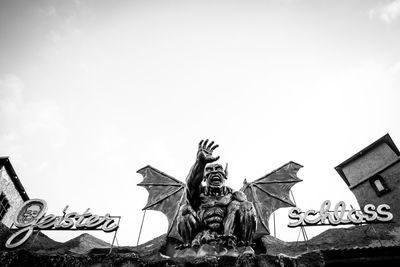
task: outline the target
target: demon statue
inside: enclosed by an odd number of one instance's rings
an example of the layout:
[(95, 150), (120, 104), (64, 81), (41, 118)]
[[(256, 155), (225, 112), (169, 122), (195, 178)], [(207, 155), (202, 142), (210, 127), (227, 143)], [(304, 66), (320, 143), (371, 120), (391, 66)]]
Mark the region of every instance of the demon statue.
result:
[[(178, 231), (182, 238), (186, 247), (196, 247), (203, 243), (208, 243), (218, 241), (222, 238), (228, 247), (234, 247), (236, 244), (237, 239), (240, 245), (250, 245), (254, 233), (256, 228), (256, 213), (253, 204), (247, 200), (246, 195), (240, 191), (234, 191), (229, 187), (225, 186), (225, 181), (227, 178), (227, 169), (224, 170), (220, 164), (212, 163), (219, 159), (219, 157), (213, 157), (212, 152), (219, 146), (207, 140), (200, 142), (198, 151), (196, 161), (187, 178), (186, 196), (187, 200), (180, 208), (178, 218)], [(202, 181), (205, 181), (206, 185), (202, 186)]]
[[(290, 207), (294, 205), (289, 196), (290, 189), (295, 183), (302, 181), (296, 176), (297, 172), (302, 166), (294, 162), (290, 162), (262, 177), (250, 183), (245, 180), (243, 186), (238, 192), (224, 185), (228, 177), (227, 169), (216, 163), (219, 157), (213, 156), (213, 152), (219, 146), (206, 140), (199, 143), (195, 164), (192, 167), (186, 180), (186, 184), (150, 166), (146, 166), (138, 171), (145, 179), (137, 185), (145, 187), (149, 193), (148, 201), (143, 210), (151, 209), (163, 212), (167, 216), (169, 225), (166, 237), (181, 241), (179, 249), (193, 252), (196, 256), (207, 255), (208, 252), (200, 253), (205, 246), (214, 247), (219, 251), (245, 248), (241, 251), (252, 251), (251, 246), (254, 240), (270, 234), (268, 223), (270, 215), (276, 210), (282, 207)], [(223, 255), (221, 251), (216, 255)]]

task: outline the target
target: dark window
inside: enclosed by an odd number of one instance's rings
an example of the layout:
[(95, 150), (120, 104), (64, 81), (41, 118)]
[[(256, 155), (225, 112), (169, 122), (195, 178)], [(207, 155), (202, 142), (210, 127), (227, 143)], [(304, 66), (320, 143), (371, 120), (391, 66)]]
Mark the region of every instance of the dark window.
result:
[(372, 187), (373, 187), (375, 191), (378, 196), (382, 196), (383, 195), (390, 191), (390, 190), (386, 184), (383, 177), (380, 175), (376, 175), (372, 177), (369, 180)]
[(0, 196), (0, 220), (1, 222), (3, 218), (7, 212), (10, 207), (9, 203), (4, 193), (1, 193)]

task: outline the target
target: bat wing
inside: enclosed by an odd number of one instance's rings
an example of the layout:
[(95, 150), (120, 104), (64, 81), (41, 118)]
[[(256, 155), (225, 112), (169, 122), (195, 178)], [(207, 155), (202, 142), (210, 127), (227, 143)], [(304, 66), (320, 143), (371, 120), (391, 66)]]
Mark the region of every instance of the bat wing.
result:
[(185, 197), (185, 184), (182, 182), (150, 166), (147, 166), (137, 171), (144, 177), (142, 182), (137, 185), (142, 186), (146, 188), (149, 194), (147, 203), (143, 210), (153, 210), (160, 211), (166, 215), (168, 220), (168, 229), (167, 236), (182, 240), (177, 230), (176, 221), (179, 209), (182, 204)]
[(298, 170), (304, 166), (291, 161), (274, 171), (250, 183), (245, 182), (241, 189), (247, 197), (247, 199), (253, 203), (255, 207), (257, 215), (257, 229), (254, 238), (256, 239), (264, 235), (271, 234), (268, 225), (270, 215), (276, 210), (283, 207), (294, 207), (295, 205), (291, 200), (289, 195), (291, 187), (302, 180), (297, 177)]

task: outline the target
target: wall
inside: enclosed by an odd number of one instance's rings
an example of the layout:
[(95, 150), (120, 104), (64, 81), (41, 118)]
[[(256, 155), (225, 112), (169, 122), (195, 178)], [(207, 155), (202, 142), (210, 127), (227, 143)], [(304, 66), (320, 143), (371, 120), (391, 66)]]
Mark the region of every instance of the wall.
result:
[(368, 180), (358, 186), (352, 190), (357, 199), (359, 203), (360, 207), (362, 207), (370, 203), (376, 206), (380, 204), (386, 204), (390, 205), (392, 214), (394, 215), (394, 221), (396, 224), (400, 224), (400, 162), (398, 162), (393, 165), (380, 173), (387, 185), (391, 191), (379, 197), (377, 195), (375, 191)]
[(6, 214), (2, 220), (2, 223), (6, 225), (7, 227), (11, 227), (12, 223), (13, 223), (14, 215), (16, 211), (23, 203), (24, 202), (14, 185), (5, 168), (1, 166), (0, 173), (0, 192), (3, 192), (8, 200), (10, 205), (10, 207)]
[(363, 179), (370, 176), (381, 168), (393, 161), (397, 159), (396, 153), (385, 143), (381, 143), (375, 147), (371, 150), (362, 154), (357, 158), (353, 160), (343, 167), (343, 172), (348, 180), (351, 186), (355, 185)]

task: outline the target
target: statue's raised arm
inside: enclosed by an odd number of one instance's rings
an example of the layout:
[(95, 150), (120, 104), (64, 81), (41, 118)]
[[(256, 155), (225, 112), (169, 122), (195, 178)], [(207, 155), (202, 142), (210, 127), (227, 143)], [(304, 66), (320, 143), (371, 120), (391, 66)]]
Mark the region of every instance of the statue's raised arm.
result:
[(201, 184), (204, 178), (205, 167), (209, 163), (216, 162), (219, 158), (219, 156), (213, 158), (213, 151), (219, 146), (216, 144), (212, 140), (209, 144), (207, 138), (205, 141), (201, 140), (199, 144), (195, 163), (191, 169), (188, 176), (186, 181), (187, 183), (187, 197), (192, 207), (196, 209), (199, 205), (199, 198), (201, 190)]
[(245, 182), (241, 190), (235, 191), (224, 183), (228, 178), (227, 164), (224, 170), (221, 164), (217, 163), (219, 156), (213, 156), (214, 150), (219, 146), (208, 139), (199, 143), (195, 161), (186, 180), (186, 184), (150, 166), (145, 167), (138, 171), (145, 179), (138, 185), (146, 187), (149, 192), (148, 202), (144, 210), (152, 209), (164, 212), (168, 219), (169, 225), (167, 235), (184, 242), (179, 246), (180, 250), (174, 256), (215, 255), (237, 255), (238, 250), (248, 253), (254, 253), (252, 248), (254, 239), (258, 239), (264, 235), (269, 235), (268, 220), (271, 214), (280, 207), (294, 206), (289, 195), (290, 189), (293, 185), (301, 180), (296, 176), (297, 172), (302, 166), (293, 162), (288, 163), (268, 174), (250, 183)]

